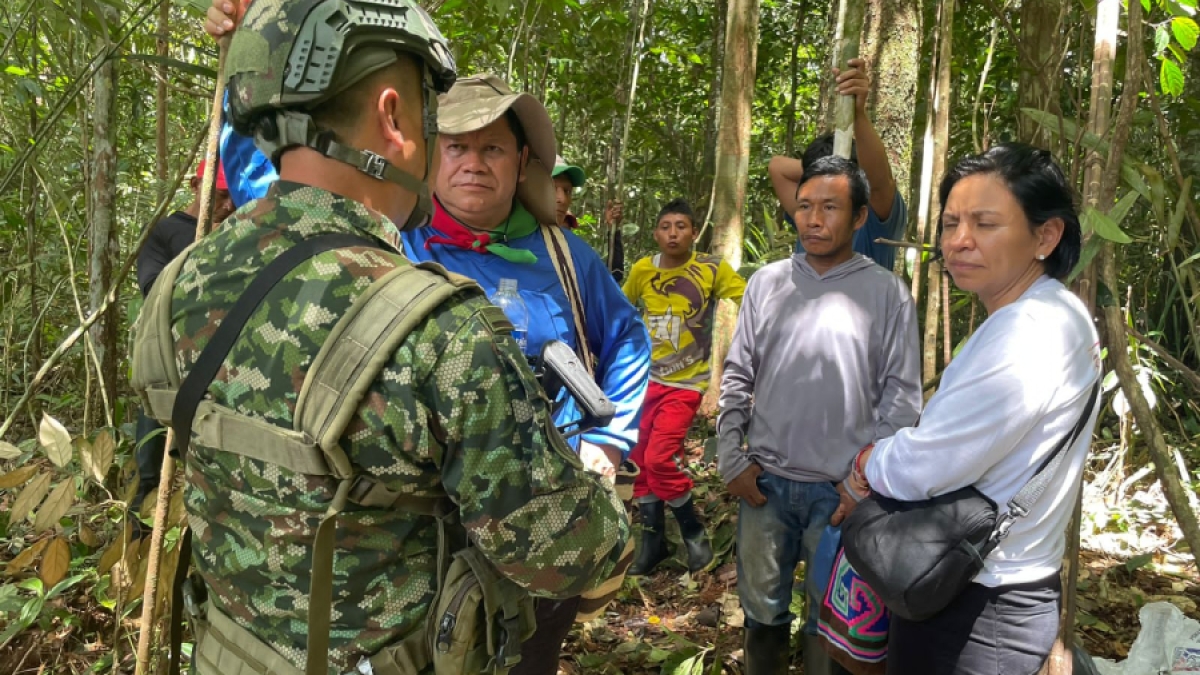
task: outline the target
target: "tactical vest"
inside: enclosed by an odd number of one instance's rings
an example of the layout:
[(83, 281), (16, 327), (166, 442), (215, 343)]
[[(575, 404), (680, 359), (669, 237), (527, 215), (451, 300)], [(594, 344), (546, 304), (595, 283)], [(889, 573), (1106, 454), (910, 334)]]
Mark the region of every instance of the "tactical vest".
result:
[[(306, 667), (303, 671), (215, 606), (211, 600), (182, 597), (181, 584), (197, 584), (195, 576), (184, 581), (190, 552), (181, 551), (173, 608), (173, 635), (179, 634), (180, 604), (185, 605), (197, 636), (192, 662), (205, 675), (328, 675), (335, 521), (348, 504), (434, 516), (438, 524), (438, 582), (436, 595), (423, 625), (398, 643), (386, 647), (358, 664), (357, 671), (369, 675), (413, 675), (433, 666), (434, 673), (506, 673), (520, 660), (520, 643), (534, 632), (532, 601), (526, 591), (500, 575), (481, 553), (467, 542), (454, 505), (447, 496), (419, 497), (399, 494), (353, 466), (342, 444), (342, 436), (369, 387), (410, 332), (438, 306), (454, 298), (483, 292), (475, 282), (431, 263), (401, 266), (374, 282), (337, 322), (307, 372), (296, 405), (292, 430), (241, 414), (204, 396), (196, 406), (189, 438), (204, 446), (274, 464), (304, 475), (321, 476), (337, 485), (334, 499), (312, 535), (313, 542)], [(170, 425), (182, 385), (171, 327), (172, 296), (178, 274), (193, 247), (188, 248), (165, 268), (147, 298), (137, 325), (133, 353), (133, 383), (151, 417)], [(497, 333), (511, 333), (511, 325), (500, 309), (488, 305), (478, 315)], [(237, 304), (223, 322), (239, 333), (242, 326), (233, 324)]]

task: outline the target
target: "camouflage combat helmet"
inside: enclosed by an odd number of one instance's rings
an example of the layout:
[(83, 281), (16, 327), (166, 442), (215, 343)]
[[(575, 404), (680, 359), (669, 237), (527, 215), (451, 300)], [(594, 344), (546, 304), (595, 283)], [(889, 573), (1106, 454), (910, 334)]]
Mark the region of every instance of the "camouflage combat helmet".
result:
[(251, 137), (278, 167), (280, 154), (290, 147), (305, 146), (349, 164), (378, 179), (393, 181), (419, 196), (418, 206), (409, 222), (410, 227), (431, 213), (429, 190), (423, 179), (402, 171), (374, 153), (353, 148), (338, 141), (331, 132), (317, 128), (308, 112), (343, 92), (366, 77), (398, 61), (398, 52), (412, 55), (423, 63), (423, 131), (427, 148), (426, 177), (431, 169), (437, 131), (437, 94), (446, 92), (456, 80), (456, 67), (444, 37), (416, 0), (256, 0), (249, 5), (242, 24), (234, 35), (227, 58), (229, 118), (235, 130)]

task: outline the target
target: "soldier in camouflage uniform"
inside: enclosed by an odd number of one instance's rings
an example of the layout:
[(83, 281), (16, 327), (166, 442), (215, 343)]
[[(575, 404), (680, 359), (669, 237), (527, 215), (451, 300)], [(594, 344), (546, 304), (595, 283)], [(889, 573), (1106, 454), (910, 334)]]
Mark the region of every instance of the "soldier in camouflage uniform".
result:
[[(221, 321), (258, 271), (290, 247), (307, 238), (339, 231), (373, 239), (379, 246), (330, 250), (302, 263), (276, 284), (245, 326), (208, 391), (212, 402), (289, 430), (306, 371), (336, 322), (371, 283), (409, 261), (400, 254), (397, 223), (421, 222), (428, 193), (424, 185), (436, 132), (436, 96), (455, 81), (454, 63), (437, 28), (413, 0), (372, 0), (369, 17), (345, 0), (256, 0), (233, 40), (228, 60), (230, 109), (234, 123), (253, 136), (281, 172), (266, 198), (247, 204), (188, 253), (169, 302), (179, 374), (187, 374)], [(611, 488), (587, 472), (553, 426), (540, 389), (512, 337), (494, 330), (484, 294), (472, 286), (433, 310), (396, 349), (370, 388), (340, 441), (356, 468), (402, 496), (448, 495), (470, 540), (503, 576), (540, 597), (575, 596), (613, 573), (630, 534), (625, 510)], [(185, 503), (194, 539), (194, 566), (207, 589), (211, 608), (227, 616), (298, 669), (306, 663), (306, 622), (314, 529), (331, 502), (336, 481), (289, 471), (242, 454), (220, 452), (194, 440), (186, 461)], [(420, 629), (438, 587), (436, 520), (390, 508), (357, 508), (337, 516), (329, 672), (346, 673), (364, 658)], [(194, 671), (209, 675), (258, 672), (199, 661)]]

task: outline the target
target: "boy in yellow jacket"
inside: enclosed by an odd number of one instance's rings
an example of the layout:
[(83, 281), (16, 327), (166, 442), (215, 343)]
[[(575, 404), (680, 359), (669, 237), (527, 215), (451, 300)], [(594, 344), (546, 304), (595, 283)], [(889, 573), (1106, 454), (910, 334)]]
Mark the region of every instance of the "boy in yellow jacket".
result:
[(676, 458), (682, 455), (686, 436), (709, 382), (714, 315), (719, 298), (741, 301), (746, 282), (720, 257), (692, 252), (697, 230), (694, 214), (687, 201), (675, 198), (660, 210), (653, 235), (661, 253), (637, 261), (622, 289), (631, 302), (640, 308), (653, 344), (651, 374), (639, 429), (639, 440), (630, 457), (641, 469), (634, 492), (643, 521), (642, 543), (629, 575), (646, 575), (669, 555), (664, 535), (665, 504), (670, 506), (679, 524), (687, 550), (689, 571), (695, 572), (707, 567), (714, 557), (703, 524), (699, 521), (691, 494), (693, 482), (682, 470)]

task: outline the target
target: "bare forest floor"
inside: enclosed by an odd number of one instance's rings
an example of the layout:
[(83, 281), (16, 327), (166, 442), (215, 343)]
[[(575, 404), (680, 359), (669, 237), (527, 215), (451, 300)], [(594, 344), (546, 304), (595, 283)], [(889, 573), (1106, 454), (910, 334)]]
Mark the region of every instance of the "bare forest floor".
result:
[[(122, 604), (121, 596), (139, 598), (145, 575), (145, 545), (127, 548), (122, 558), (113, 544), (116, 516), (128, 494), (97, 497), (91, 490), (92, 504), (84, 505), (65, 548), (66, 570), (50, 589), (42, 584), (48, 560), (68, 536), (9, 527), (6, 517), (0, 516), (0, 575), (0, 674), (22, 675), (93, 673), (132, 673), (141, 602)], [(627, 580), (620, 597), (600, 619), (572, 631), (560, 666), (563, 673), (699, 675), (723, 673), (740, 674), (741, 614), (737, 599), (737, 577), (733, 554), (737, 507), (724, 492), (715, 473), (708, 421), (703, 420), (689, 444), (688, 463), (697, 481), (696, 500), (704, 510), (718, 558), (712, 570), (689, 577), (680, 557), (665, 564), (651, 577)], [(1123, 660), (1139, 630), (1137, 612), (1146, 603), (1167, 600), (1194, 618), (1200, 618), (1200, 578), (1190, 555), (1173, 551), (1178, 538), (1152, 483), (1107, 480), (1104, 472), (1114, 464), (1113, 448), (1097, 453), (1089, 489), (1085, 492), (1084, 545), (1078, 579), (1078, 633), (1090, 654)], [(21, 490), (0, 490), (0, 515), (9, 511)], [(668, 518), (668, 535), (677, 545), (679, 538), (672, 519)], [(13, 472), (0, 463), (0, 487)], [(793, 672), (801, 672), (799, 653), (793, 658)], [(171, 517), (180, 516), (178, 502)]]

